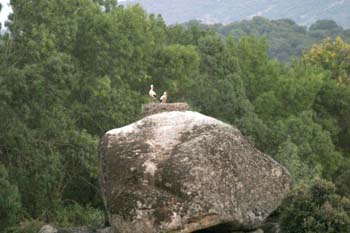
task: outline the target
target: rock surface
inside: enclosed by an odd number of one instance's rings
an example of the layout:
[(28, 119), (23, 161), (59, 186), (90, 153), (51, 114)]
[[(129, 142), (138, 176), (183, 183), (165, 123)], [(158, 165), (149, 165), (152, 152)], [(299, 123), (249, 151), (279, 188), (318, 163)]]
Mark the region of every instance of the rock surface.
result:
[(45, 225), (40, 229), (39, 233), (112, 233), (112, 232), (111, 228), (97, 229), (85, 226), (72, 228), (57, 228), (51, 225)]
[(40, 229), (39, 233), (57, 233), (58, 231), (57, 229), (50, 225), (45, 225)]
[(261, 229), (257, 229), (252, 231), (232, 231), (230, 230), (228, 231), (224, 229), (220, 229), (219, 226), (216, 230), (215, 228), (208, 229), (197, 231), (194, 232), (197, 233), (267, 233), (265, 232)]
[(222, 232), (239, 231), (247, 231), (257, 229), (264, 221), (279, 205), (290, 189), (291, 179), (287, 170), (267, 155), (254, 148), (242, 135), (236, 128), (210, 117), (191, 111), (173, 111), (152, 115), (130, 125), (109, 131), (104, 136), (100, 145), (100, 161), (99, 176), (101, 189), (113, 232), (124, 233), (156, 233), (160, 232), (189, 233), (204, 229), (217, 229)]

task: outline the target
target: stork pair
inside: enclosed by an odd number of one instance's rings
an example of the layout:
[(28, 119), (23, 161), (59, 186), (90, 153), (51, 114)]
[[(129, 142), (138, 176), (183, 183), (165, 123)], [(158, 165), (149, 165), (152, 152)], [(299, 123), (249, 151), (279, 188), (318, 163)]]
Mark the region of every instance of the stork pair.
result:
[[(153, 89), (154, 87), (152, 83), (150, 87), (151, 88), (149, 92), (149, 95), (153, 101), (156, 101), (157, 97), (157, 95), (155, 91)], [(167, 101), (167, 92), (164, 92), (162, 96), (160, 98), (160, 102), (162, 103), (166, 103)]]

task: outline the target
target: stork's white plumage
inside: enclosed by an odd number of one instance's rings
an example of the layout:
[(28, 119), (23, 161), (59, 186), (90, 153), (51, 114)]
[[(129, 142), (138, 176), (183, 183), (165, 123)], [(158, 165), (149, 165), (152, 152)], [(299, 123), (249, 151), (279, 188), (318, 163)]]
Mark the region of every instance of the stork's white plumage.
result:
[(153, 89), (154, 87), (152, 83), (150, 87), (151, 88), (149, 92), (149, 96), (153, 99), (151, 100), (156, 100), (157, 93), (156, 95), (156, 93)]
[(167, 101), (167, 92), (164, 92), (162, 96), (160, 98), (161, 103), (166, 103)]

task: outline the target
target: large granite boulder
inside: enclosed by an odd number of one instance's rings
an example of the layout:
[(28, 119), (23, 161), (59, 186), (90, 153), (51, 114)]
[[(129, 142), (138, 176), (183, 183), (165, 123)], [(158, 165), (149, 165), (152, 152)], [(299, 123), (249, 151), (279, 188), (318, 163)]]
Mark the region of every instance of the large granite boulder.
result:
[(215, 119), (196, 112), (186, 111), (174, 111), (155, 114), (122, 128), (110, 130), (104, 136), (100, 145), (100, 164), (99, 175), (101, 189), (113, 231), (120, 233), (147, 233), (170, 232), (187, 233), (209, 228), (223, 232), (257, 229), (271, 213), (278, 207), (290, 188), (291, 179), (287, 170), (267, 155), (254, 148), (242, 135), (238, 129)]

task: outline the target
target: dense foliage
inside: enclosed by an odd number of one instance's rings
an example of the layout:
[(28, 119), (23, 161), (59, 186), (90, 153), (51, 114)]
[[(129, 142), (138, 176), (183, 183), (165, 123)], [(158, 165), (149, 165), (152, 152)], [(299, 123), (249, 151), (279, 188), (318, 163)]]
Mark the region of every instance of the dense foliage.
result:
[(282, 232), (287, 233), (302, 233), (315, 232), (340, 233), (338, 232), (346, 233), (350, 232), (350, 198), (339, 196), (336, 192), (336, 188), (332, 183), (322, 180), (316, 180), (314, 184), (309, 188), (298, 188), (285, 200), (288, 204), (284, 205), (284, 209), (281, 215), (282, 228)]
[[(125, 7), (117, 5), (115, 0), (38, 0), (34, 2), (25, 0), (11, 0), (13, 12), (9, 19), (7, 32), (0, 37), (0, 202), (0, 231), (17, 232), (28, 232), (44, 222), (56, 223), (63, 226), (89, 224), (104, 225), (104, 211), (97, 182), (97, 147), (100, 136), (109, 129), (122, 126), (139, 118), (141, 105), (148, 102), (147, 94), (150, 83), (154, 83), (157, 91), (168, 90), (170, 102), (186, 101), (196, 110), (235, 125), (260, 149), (269, 154), (289, 168), (297, 186), (308, 196), (304, 197), (293, 193), (289, 200), (281, 210), (283, 228), (296, 222), (284, 220), (290, 218), (312, 220), (322, 224), (326, 221), (328, 229), (350, 229), (347, 219), (349, 210), (342, 200), (348, 200), (350, 193), (349, 181), (350, 97), (348, 57), (349, 44), (339, 38), (334, 41), (325, 40), (288, 66), (269, 58), (266, 39), (243, 35), (238, 38), (218, 36), (213, 30), (205, 30), (198, 27), (166, 26), (161, 17), (146, 14), (140, 6)], [(325, 204), (332, 207), (331, 221), (326, 220), (323, 212), (312, 211), (304, 212), (297, 203), (318, 201), (317, 197), (311, 196), (315, 176), (327, 180), (326, 188), (337, 197), (311, 207), (316, 209)], [(310, 232), (307, 224), (298, 226), (305, 232)], [(335, 232), (319, 228), (311, 232)], [(338, 220), (343, 216), (345, 220), (339, 228)]]

